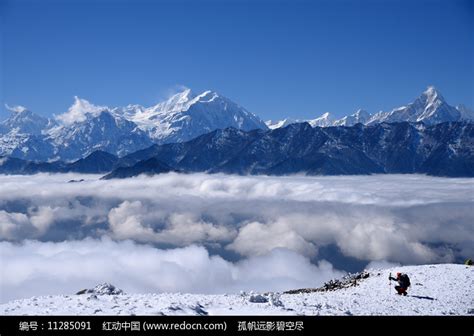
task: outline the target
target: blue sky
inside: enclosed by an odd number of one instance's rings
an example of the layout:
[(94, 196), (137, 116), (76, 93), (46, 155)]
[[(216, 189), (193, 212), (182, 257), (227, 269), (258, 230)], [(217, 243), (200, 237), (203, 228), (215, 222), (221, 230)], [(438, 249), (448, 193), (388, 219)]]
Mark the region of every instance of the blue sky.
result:
[(474, 0), (373, 1), (257, 1), (143, 1), (0, 0), (1, 26), (1, 120), (8, 115), (2, 104), (23, 105), (42, 115), (58, 114), (67, 110), (75, 94), (96, 104), (114, 106), (136, 103), (148, 106), (154, 104), (182, 85), (197, 91), (209, 89), (218, 91), (265, 119), (279, 119), (287, 116), (307, 118), (314, 117), (328, 111), (340, 116), (351, 113), (361, 106), (371, 112), (389, 109), (412, 101), (429, 85), (435, 85), (452, 105), (463, 103), (474, 108)]

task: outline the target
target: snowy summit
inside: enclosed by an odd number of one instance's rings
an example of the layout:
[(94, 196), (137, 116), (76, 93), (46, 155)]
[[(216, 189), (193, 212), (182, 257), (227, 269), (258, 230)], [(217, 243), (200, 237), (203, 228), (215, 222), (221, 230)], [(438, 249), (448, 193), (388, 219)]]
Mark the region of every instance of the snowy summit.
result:
[(200, 94), (194, 94), (189, 88), (175, 94), (167, 100), (149, 108), (134, 105), (124, 108), (116, 108), (116, 112), (121, 113), (129, 120), (137, 124), (139, 128), (147, 132), (151, 139), (158, 143), (167, 143), (187, 141), (205, 133), (218, 129), (232, 127), (246, 131), (256, 129), (267, 129), (265, 123), (256, 116), (229, 99), (213, 91), (205, 91)]

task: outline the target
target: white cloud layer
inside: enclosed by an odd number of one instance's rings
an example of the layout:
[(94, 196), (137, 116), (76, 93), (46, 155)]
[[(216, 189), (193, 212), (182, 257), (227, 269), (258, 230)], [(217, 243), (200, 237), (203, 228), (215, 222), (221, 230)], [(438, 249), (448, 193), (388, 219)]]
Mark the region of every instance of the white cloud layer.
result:
[[(474, 179), (452, 179), (410, 175), (322, 177), (250, 177), (197, 174), (170, 174), (121, 180), (98, 180), (99, 176), (60, 175), (0, 176), (0, 240), (20, 242), (27, 238), (48, 241), (81, 240), (87, 237), (97, 238), (109, 237), (117, 241), (131, 239), (137, 242), (153, 244), (156, 248), (185, 247), (194, 244), (202, 245), (229, 260), (249, 258), (271, 254), (274, 249), (283, 248), (297, 253), (315, 262), (319, 261), (321, 249), (336, 245), (342, 256), (366, 262), (386, 260), (390, 262), (406, 264), (455, 261), (474, 256)], [(348, 269), (342, 262), (337, 263), (325, 255), (339, 269)], [(83, 179), (87, 181), (79, 183), (66, 183), (72, 179)]]
[(101, 112), (109, 108), (105, 106), (100, 106), (92, 104), (88, 101), (75, 96), (73, 105), (69, 108), (67, 112), (56, 116), (56, 120), (66, 126), (69, 126), (75, 123), (82, 122), (86, 120), (88, 115), (94, 116), (98, 116)]
[(16, 113), (20, 113), (25, 111), (28, 109), (25, 107), (20, 105), (12, 106), (7, 105), (9, 104), (4, 104), (5, 107), (8, 111)]
[(167, 250), (157, 249), (149, 245), (142, 245), (129, 241), (116, 242), (108, 238), (97, 240), (89, 238), (81, 241), (51, 242), (25, 241), (21, 244), (5, 242), (0, 242), (2, 274), (0, 278), (0, 302), (35, 296), (61, 294), (70, 295), (84, 288), (90, 288), (104, 281), (109, 282), (130, 293), (167, 292), (206, 293), (237, 293), (241, 290), (278, 291), (295, 288), (319, 286), (325, 281), (343, 274), (335, 270), (328, 262), (322, 261), (317, 265), (312, 265), (307, 258), (289, 250), (277, 249), (268, 254), (231, 263), (218, 256), (210, 256), (206, 248), (193, 245), (187, 247)]

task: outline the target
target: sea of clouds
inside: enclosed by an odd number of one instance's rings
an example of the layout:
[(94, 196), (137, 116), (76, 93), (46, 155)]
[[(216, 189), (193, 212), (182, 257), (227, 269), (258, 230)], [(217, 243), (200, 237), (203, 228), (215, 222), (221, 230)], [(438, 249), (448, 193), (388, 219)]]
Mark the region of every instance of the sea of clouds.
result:
[(130, 293), (144, 293), (173, 292), (214, 294), (233, 293), (252, 290), (265, 292), (269, 290), (282, 291), (287, 289), (312, 287), (335, 277), (340, 277), (343, 273), (334, 269), (330, 263), (322, 261), (314, 265), (306, 258), (297, 253), (284, 249), (276, 249), (267, 254), (243, 259), (237, 262), (230, 262), (217, 255), (211, 256), (205, 247), (193, 245), (181, 248), (167, 249), (159, 249), (146, 244), (138, 244), (129, 240), (117, 242), (109, 238), (95, 239), (88, 238), (80, 241), (50, 242), (26, 241), (19, 245), (6, 242), (1, 243), (2, 265), (1, 291), (0, 302), (4, 302), (14, 299), (53, 294), (73, 294), (84, 288), (92, 288), (100, 282), (109, 282)]
[[(129, 292), (174, 291), (201, 293), (219, 293), (243, 290), (280, 290), (318, 285), (348, 269), (344, 262), (355, 260), (373, 264), (388, 263), (408, 264), (450, 262), (474, 255), (474, 179), (452, 179), (410, 175), (349, 176), (333, 177), (267, 177), (194, 174), (170, 174), (121, 180), (99, 180), (99, 176), (70, 174), (40, 175), (31, 176), (0, 176), (0, 261), (3, 272), (0, 278), (0, 301), (34, 295), (68, 293), (106, 280)], [(343, 258), (332, 259), (320, 251), (332, 245)], [(82, 178), (84, 182), (68, 183)]]

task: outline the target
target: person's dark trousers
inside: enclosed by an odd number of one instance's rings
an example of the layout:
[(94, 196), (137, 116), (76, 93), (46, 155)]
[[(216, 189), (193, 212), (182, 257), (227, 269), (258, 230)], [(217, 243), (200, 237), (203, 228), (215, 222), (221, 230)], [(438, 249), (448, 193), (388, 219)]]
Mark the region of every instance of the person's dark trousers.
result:
[(400, 286), (395, 286), (395, 290), (396, 289), (398, 294), (401, 295), (407, 295), (406, 290), (406, 289)]

